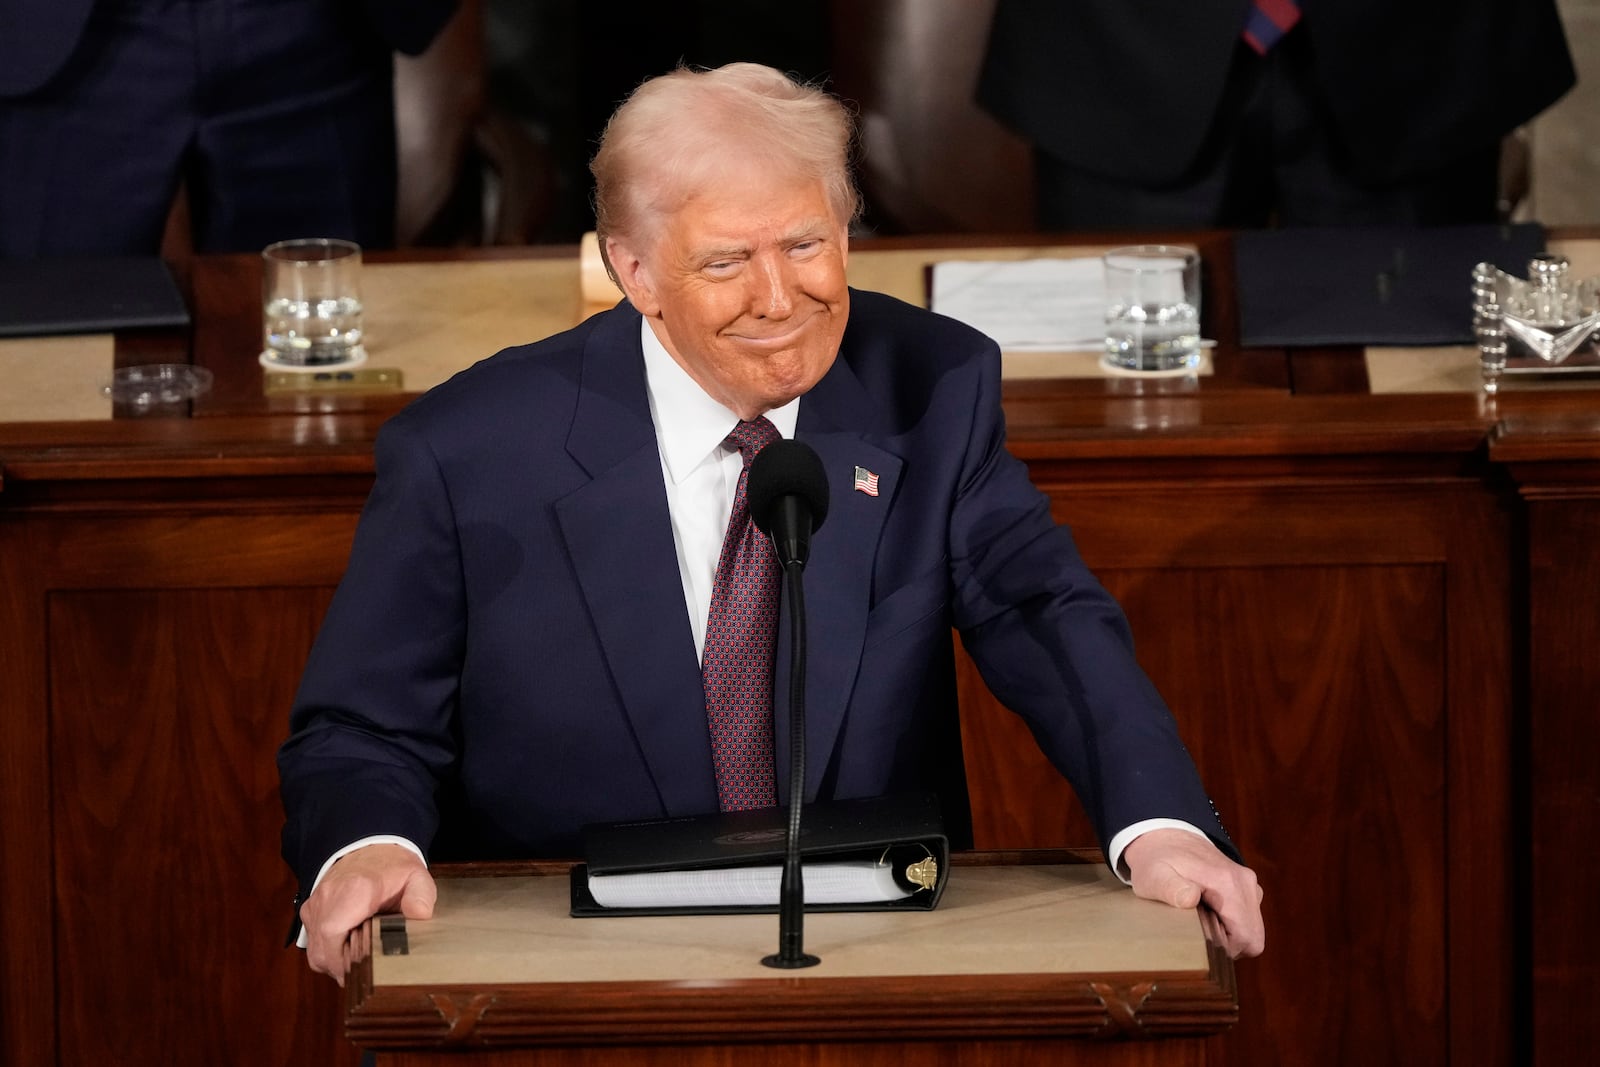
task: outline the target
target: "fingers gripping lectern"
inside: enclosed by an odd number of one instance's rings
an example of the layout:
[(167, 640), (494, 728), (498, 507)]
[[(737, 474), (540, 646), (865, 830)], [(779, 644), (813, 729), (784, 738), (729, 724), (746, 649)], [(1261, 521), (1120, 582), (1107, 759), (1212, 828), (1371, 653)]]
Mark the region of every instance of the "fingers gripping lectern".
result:
[(373, 949), (347, 981), (347, 1036), (391, 1067), (582, 1063), (713, 1064), (759, 1054), (763, 1067), (791, 1064), (1027, 1063), (1047, 1053), (1052, 1063), (1138, 1064), (1205, 1063), (1208, 1041), (1238, 1018), (1233, 966), (1221, 949), (1207, 943), (1197, 913), (1137, 899), (1100, 864), (1077, 854), (1054, 852), (960, 856), (936, 910), (821, 913), (808, 916), (807, 941), (823, 962), (805, 971), (774, 971), (759, 962), (772, 937), (771, 915), (571, 918), (566, 864), (441, 867), (438, 904), (432, 920), (373, 919), (367, 933)]

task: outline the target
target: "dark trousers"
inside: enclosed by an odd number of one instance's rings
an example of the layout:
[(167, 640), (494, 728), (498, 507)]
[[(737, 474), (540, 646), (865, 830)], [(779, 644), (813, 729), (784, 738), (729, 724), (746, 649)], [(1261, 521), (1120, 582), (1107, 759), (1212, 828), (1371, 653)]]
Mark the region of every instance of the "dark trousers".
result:
[(254, 251), (275, 240), (303, 236), (343, 237), (379, 248), (392, 243), (396, 177), (391, 51), (365, 19), (360, 5), (334, 0), (100, 0), (75, 54), (50, 82), (29, 96), (0, 101), (0, 259), (29, 259), (70, 255), (155, 253), (179, 182), (187, 185), (195, 244), (202, 251)]
[(1228, 228), (1334, 225), (1438, 225), (1495, 222), (1497, 206), (1498, 145), (1464, 159), (1441, 160), (1436, 168), (1399, 182), (1375, 184), (1360, 178), (1308, 73), (1310, 58), (1301, 54), (1302, 42), (1292, 33), (1264, 58), (1240, 43), (1221, 104), (1195, 161), (1177, 181), (1159, 188), (1142, 188), (1074, 166), (1036, 150), (1039, 225), (1044, 230)]

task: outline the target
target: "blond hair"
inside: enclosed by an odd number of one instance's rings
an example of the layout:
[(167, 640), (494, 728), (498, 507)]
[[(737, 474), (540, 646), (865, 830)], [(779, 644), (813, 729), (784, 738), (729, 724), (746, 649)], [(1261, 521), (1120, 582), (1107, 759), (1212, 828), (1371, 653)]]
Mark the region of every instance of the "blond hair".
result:
[(751, 63), (734, 63), (706, 71), (682, 67), (642, 83), (611, 116), (590, 167), (595, 180), (596, 227), (603, 256), (608, 235), (643, 243), (651, 240), (662, 218), (714, 183), (730, 162), (757, 159), (821, 181), (837, 221), (848, 227), (860, 213), (860, 198), (849, 169), (855, 141), (855, 118), (841, 101), (819, 88), (797, 82), (773, 68)]

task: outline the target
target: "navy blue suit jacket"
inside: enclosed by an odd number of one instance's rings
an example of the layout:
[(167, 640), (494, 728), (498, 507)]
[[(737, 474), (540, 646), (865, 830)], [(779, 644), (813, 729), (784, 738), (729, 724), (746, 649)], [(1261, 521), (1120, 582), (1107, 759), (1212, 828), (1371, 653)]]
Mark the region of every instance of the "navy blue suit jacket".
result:
[[(1177, 180), (1196, 158), (1222, 99), (1230, 68), (1242, 54), (1240, 36), (1252, 0), (1078, 0), (998, 0), (978, 88), (979, 103), (1039, 147), (1081, 170), (1154, 188)], [(1292, 32), (1306, 44), (1312, 75), (1355, 173), (1378, 185), (1423, 172), (1496, 145), (1503, 135), (1540, 112), (1573, 85), (1575, 76), (1555, 0), (1300, 0), (1306, 16)]]
[[(308, 663), (280, 760), (286, 809), (285, 854), (306, 887), (333, 850), (369, 834), (397, 833), (439, 857), (574, 856), (583, 823), (706, 813), (717, 806), (701, 680), (675, 553), (640, 349), (640, 317), (626, 302), (557, 337), (495, 355), (420, 398), (384, 426), (376, 447), (378, 473), (345, 576)], [(1135, 662), (1124, 614), (1086, 569), (1022, 465), (1005, 450), (995, 343), (963, 325), (878, 294), (855, 291), (838, 360), (800, 404), (796, 435), (819, 453), (830, 482), (830, 512), (814, 538), (805, 580), (810, 644), (807, 680), (808, 801), (933, 787), (956, 809), (966, 804), (956, 730), (951, 629), (955, 625), (997, 697), (1026, 718), (1043, 749), (1073, 783), (1104, 840), (1134, 821), (1163, 816), (1190, 820), (1232, 851), (1167, 710)], [(787, 767), (787, 685), (777, 684), (777, 767)], [(852, 488), (857, 465), (880, 476), (876, 498)], [(787, 636), (779, 633), (777, 679), (787, 678)]]
[[(97, 0), (9, 0), (0, 10), (0, 97), (24, 95), (41, 87), (64, 67), (82, 39)], [(457, 0), (364, 0), (370, 19), (382, 38), (396, 49), (409, 54), (421, 53), (454, 11)], [(283, 18), (296, 18), (295, 4), (285, 3)], [(323, 0), (341, 4), (350, 0)]]

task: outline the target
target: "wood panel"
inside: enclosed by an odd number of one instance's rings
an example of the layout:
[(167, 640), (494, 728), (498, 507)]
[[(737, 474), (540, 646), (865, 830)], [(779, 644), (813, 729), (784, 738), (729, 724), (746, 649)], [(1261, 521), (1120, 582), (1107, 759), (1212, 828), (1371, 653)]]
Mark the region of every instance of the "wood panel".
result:
[(1533, 788), (1527, 827), (1531, 842), (1531, 965), (1536, 1064), (1574, 1064), (1592, 1057), (1600, 1041), (1600, 918), (1600, 866), (1592, 858), (1600, 833), (1600, 586), (1600, 499), (1592, 498), (1537, 498), (1529, 504), (1531, 646), (1530, 651), (1529, 770)]
[[(1168, 481), (1177, 464), (1148, 463), (1145, 481), (1072, 481), (1078, 467), (1045, 462), (1040, 476), (1088, 561), (1129, 614), (1141, 661), (1168, 700), (1233, 836), (1267, 888), (1268, 952), (1240, 967), (1241, 1023), (1222, 1042), (1226, 1062), (1509, 1062), (1513, 1059), (1512, 907), (1510, 817), (1511, 702), (1509, 516), (1504, 501), (1450, 471), (1372, 466), (1364, 479), (1347, 469), (1319, 477)], [(966, 663), (961, 670), (964, 731), (978, 847), (1092, 843), (1088, 823), (1019, 720), (997, 707)], [(1376, 966), (1386, 977), (1380, 984), (1357, 980)]]
[[(0, 1062), (78, 1067), (111, 1062), (271, 1064), (355, 1062), (340, 1034), (337, 989), (306, 971), (298, 953), (283, 947), (294, 892), (277, 850), (282, 818), (273, 753), (285, 734), (289, 702), (312, 637), (344, 562), (356, 516), (351, 505), (332, 507), (313, 478), (308, 497), (268, 499), (260, 482), (236, 496), (187, 482), (166, 502), (146, 482), (143, 493), (45, 502), (0, 513), (0, 663), (6, 679), (7, 712), (0, 720), (0, 752), (5, 755), (1, 882), (5, 900)], [(332, 500), (360, 500), (346, 488)]]
[(339, 1009), (331, 985), (310, 975), (297, 953), (283, 947), (295, 887), (277, 852), (282, 819), (273, 754), (285, 734), (286, 712), (328, 594), (319, 588), (174, 591), (62, 591), (51, 596), (49, 614), (57, 953), (72, 964), (58, 975), (61, 1065), (113, 1063), (280, 1065), (299, 1063), (355, 1063), (353, 1050), (338, 1039)]
[(1521, 569), (1513, 550), (1511, 501), (1497, 492), (1456, 492), (1441, 502), (1435, 521), (1445, 534), (1447, 550), (1445, 652), (1448, 743), (1446, 755), (1449, 952), (1448, 1052), (1451, 1063), (1520, 1064), (1525, 1058), (1525, 1021), (1517, 1005), (1526, 981), (1515, 972), (1518, 851), (1513, 820), (1518, 788), (1513, 779), (1514, 734), (1519, 712), (1513, 688), (1516, 601), (1512, 575)]
[(52, 937), (55, 921), (55, 898), (49, 873), (52, 856), (46, 662), (46, 636), (37, 611), (42, 599), (37, 562), (44, 548), (34, 530), (0, 510), (0, 878), (0, 1064), (55, 1064), (55, 1009), (56, 955)]
[[(1444, 1062), (1447, 964), (1445, 890), (1444, 582), (1440, 566), (1268, 569), (1234, 568), (1107, 572), (1102, 579), (1128, 610), (1147, 670), (1168, 699), (1229, 830), (1268, 890), (1264, 906), (1269, 936), (1266, 956), (1240, 965), (1241, 1022), (1222, 1042), (1231, 1062)], [(969, 715), (965, 736), (979, 847), (1015, 847), (1087, 832), (1078, 821), (1064, 832), (1060, 811), (1078, 809), (1065, 785), (1038, 753), (1021, 721), (988, 702)], [(1351, 980), (1377, 966), (1387, 976), (1381, 985)]]

